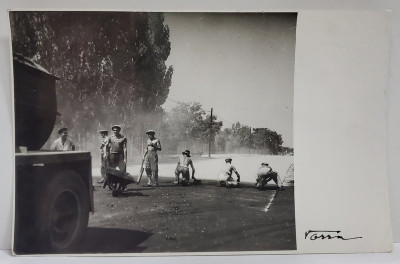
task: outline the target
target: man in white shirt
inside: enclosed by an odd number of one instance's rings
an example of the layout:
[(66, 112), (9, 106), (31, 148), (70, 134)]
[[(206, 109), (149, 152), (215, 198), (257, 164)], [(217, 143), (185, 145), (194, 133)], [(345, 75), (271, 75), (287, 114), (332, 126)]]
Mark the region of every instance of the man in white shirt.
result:
[[(231, 164), (232, 160), (231, 158), (229, 158), (225, 159), (225, 163), (226, 161), (225, 167), (220, 173), (218, 176), (218, 185), (222, 187), (224, 183), (227, 187), (230, 187), (232, 182), (233, 183), (237, 183), (236, 184), (240, 182), (240, 175), (234, 166)], [(232, 175), (232, 174), (234, 171), (237, 177), (237, 181), (235, 182), (234, 181)]]
[(58, 132), (58, 133), (60, 136), (59, 138), (55, 140), (51, 146), (50, 150), (65, 151), (73, 151), (75, 150), (75, 146), (71, 140), (71, 139), (68, 138), (68, 129), (66, 128), (61, 128)]

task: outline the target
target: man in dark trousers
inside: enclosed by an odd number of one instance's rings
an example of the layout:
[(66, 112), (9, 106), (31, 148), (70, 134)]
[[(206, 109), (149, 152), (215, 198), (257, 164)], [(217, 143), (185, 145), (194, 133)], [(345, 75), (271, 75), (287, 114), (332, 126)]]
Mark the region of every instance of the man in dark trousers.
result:
[(157, 151), (161, 151), (161, 143), (159, 139), (155, 138), (155, 131), (151, 130), (149, 130), (145, 133), (148, 135), (147, 145), (145, 151), (144, 159), (145, 163), (145, 168), (148, 180), (147, 187), (153, 186), (157, 186), (159, 185), (158, 180), (158, 158)]
[(108, 142), (110, 151), (109, 163), (109, 167), (114, 168), (118, 167), (121, 172), (126, 172), (127, 156), (127, 139), (121, 133), (120, 135), (121, 128), (119, 125), (116, 125), (112, 126), (113, 135), (109, 138)]
[(284, 190), (283, 184), (281, 179), (277, 172), (273, 171), (269, 164), (265, 162), (262, 162), (257, 174), (257, 181), (256, 185), (257, 189), (262, 189), (266, 183), (267, 184), (269, 181), (273, 180), (277, 186), (278, 190)]

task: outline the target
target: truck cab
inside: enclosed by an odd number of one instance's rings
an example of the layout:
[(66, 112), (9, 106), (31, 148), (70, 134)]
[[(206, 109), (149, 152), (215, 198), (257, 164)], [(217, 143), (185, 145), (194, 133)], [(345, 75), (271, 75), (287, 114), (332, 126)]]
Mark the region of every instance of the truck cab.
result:
[(17, 54), (13, 54), (14, 85), (15, 155), (14, 214), (13, 253), (18, 255), (27, 254), (52, 253), (77, 253), (86, 233), (90, 211), (94, 213), (90, 152), (80, 151), (52, 151), (41, 149), (49, 138), (55, 126), (57, 111), (56, 84), (58, 78), (36, 63)]

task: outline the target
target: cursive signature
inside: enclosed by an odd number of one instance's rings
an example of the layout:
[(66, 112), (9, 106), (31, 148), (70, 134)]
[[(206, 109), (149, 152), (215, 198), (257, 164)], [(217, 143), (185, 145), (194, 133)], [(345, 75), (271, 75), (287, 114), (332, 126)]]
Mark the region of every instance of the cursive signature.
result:
[(325, 239), (329, 240), (332, 239), (349, 240), (358, 239), (363, 237), (355, 237), (345, 238), (338, 234), (342, 232), (340, 231), (320, 230), (310, 230), (306, 232), (305, 233), (305, 239), (309, 238), (311, 240), (315, 240), (319, 239), (323, 240)]

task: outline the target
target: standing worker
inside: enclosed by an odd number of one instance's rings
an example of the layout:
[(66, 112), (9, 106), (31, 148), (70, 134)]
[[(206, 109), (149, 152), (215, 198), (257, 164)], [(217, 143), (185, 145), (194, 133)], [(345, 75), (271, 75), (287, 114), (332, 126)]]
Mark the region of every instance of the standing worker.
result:
[(257, 181), (256, 185), (257, 189), (261, 190), (264, 186), (266, 184), (270, 181), (273, 180), (277, 186), (278, 190), (283, 190), (284, 188), (282, 182), (278, 173), (272, 170), (268, 163), (262, 162), (257, 174)]
[(232, 163), (232, 159), (230, 158), (228, 158), (224, 160), (226, 161), (225, 167), (221, 172), (218, 177), (218, 185), (221, 186), (225, 183), (226, 187), (230, 187), (232, 182), (233, 184), (234, 182), (232, 175), (232, 172), (235, 172), (237, 179), (236, 183), (239, 183), (240, 181), (240, 175), (236, 169), (231, 163)]
[(192, 170), (192, 178), (195, 184), (196, 180), (194, 176), (195, 172), (195, 167), (194, 169), (193, 163), (190, 157), (191, 157), (190, 152), (189, 150), (185, 150), (182, 154), (183, 155), (180, 155), (176, 170), (175, 171), (175, 179), (174, 183), (175, 185), (179, 184), (179, 175), (182, 174), (182, 185), (188, 185), (190, 178), (189, 165), (191, 166)]
[(159, 185), (158, 180), (158, 158), (157, 151), (161, 151), (161, 143), (159, 139), (155, 138), (155, 131), (151, 130), (149, 130), (145, 133), (148, 135), (147, 145), (143, 159), (144, 159), (145, 163), (145, 168), (148, 180), (147, 187), (153, 186), (157, 186)]
[(127, 139), (121, 133), (120, 135), (121, 128), (119, 125), (115, 125), (111, 127), (114, 134), (109, 138), (108, 142), (110, 150), (109, 165), (109, 167), (114, 168), (118, 167), (121, 172), (126, 172), (127, 156)]
[(58, 133), (60, 136), (59, 138), (55, 140), (51, 146), (50, 150), (65, 151), (73, 151), (75, 150), (75, 146), (71, 140), (72, 139), (68, 138), (68, 129), (64, 127), (59, 130)]
[(101, 173), (102, 179), (97, 183), (104, 183), (106, 178), (106, 171), (109, 161), (108, 163), (109, 155), (109, 146), (110, 148), (109, 142), (110, 138), (108, 136), (108, 131), (106, 130), (100, 130), (99, 132), (101, 136), (101, 142), (100, 140), (101, 146), (100, 144), (101, 163)]

